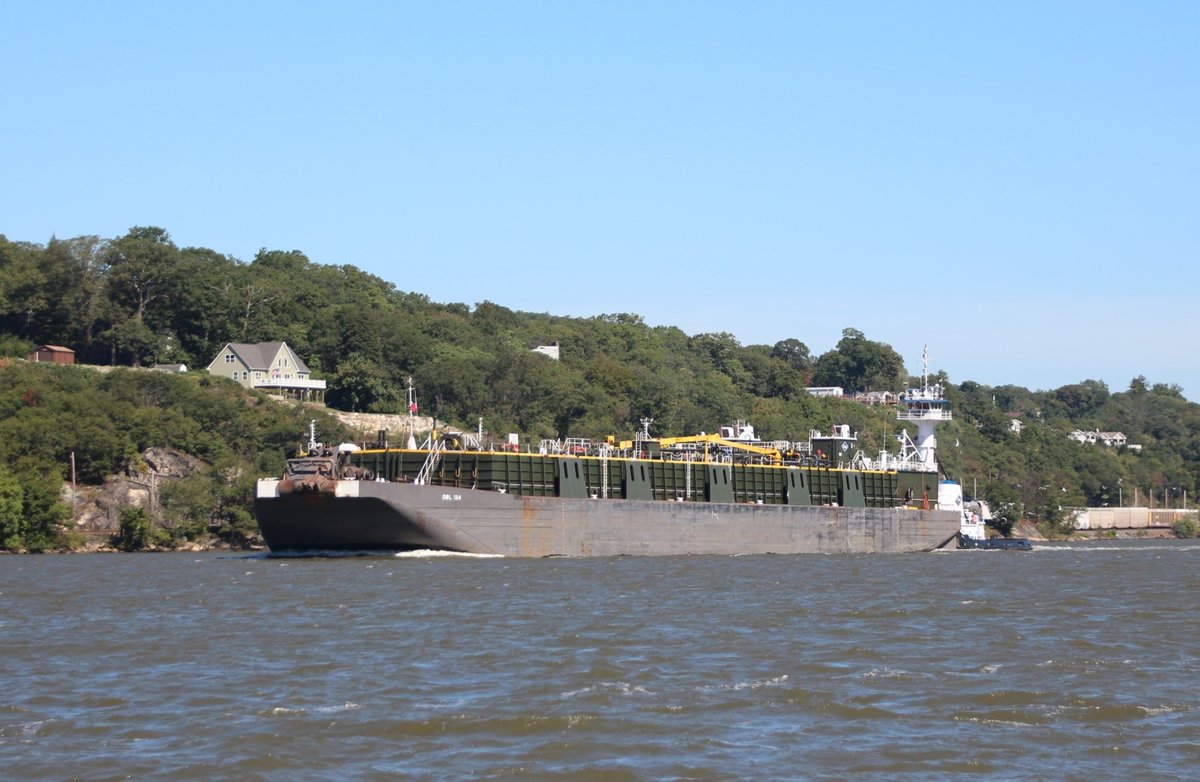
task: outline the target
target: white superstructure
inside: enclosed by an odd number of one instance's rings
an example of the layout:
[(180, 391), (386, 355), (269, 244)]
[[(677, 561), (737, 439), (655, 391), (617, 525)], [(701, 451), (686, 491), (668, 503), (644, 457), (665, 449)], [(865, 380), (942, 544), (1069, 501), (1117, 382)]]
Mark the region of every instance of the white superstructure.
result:
[[(901, 397), (901, 407), (897, 414), (897, 420), (915, 422), (918, 431), (915, 443), (903, 435), (901, 457), (907, 456), (905, 467), (930, 472), (937, 472), (936, 451), (937, 443), (935, 434), (936, 426), (952, 419), (940, 384), (930, 385), (928, 369), (928, 349), (926, 345), (923, 352), (922, 387), (907, 389)], [(905, 454), (911, 448), (912, 453)]]
[(923, 352), (922, 386), (918, 388), (909, 388), (901, 396), (896, 420), (916, 423), (917, 433), (915, 441), (902, 431), (897, 437), (901, 447), (897, 455), (881, 450), (878, 460), (873, 462), (863, 457), (858, 465), (876, 469), (937, 472), (938, 468), (936, 453), (937, 442), (935, 434), (936, 427), (942, 422), (953, 420), (940, 384), (930, 384), (928, 369), (928, 350), (927, 345)]
[(989, 515), (987, 505), (981, 502), (964, 502), (962, 488), (958, 482), (949, 480), (939, 481), (938, 502), (938, 509), (955, 511), (961, 515), (960, 530), (961, 534), (969, 538), (982, 541), (986, 539), (985, 528), (986, 516)]

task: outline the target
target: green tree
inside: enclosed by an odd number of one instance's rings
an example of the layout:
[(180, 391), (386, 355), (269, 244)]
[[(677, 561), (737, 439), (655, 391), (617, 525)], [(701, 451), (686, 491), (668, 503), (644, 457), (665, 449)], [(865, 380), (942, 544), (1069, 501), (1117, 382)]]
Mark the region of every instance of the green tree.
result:
[(802, 373), (810, 371), (812, 362), (809, 347), (799, 340), (792, 337), (775, 343), (771, 350), (771, 356), (786, 363), (795, 370)]
[(4, 467), (0, 465), (0, 548), (7, 550), (15, 550), (22, 547), (27, 529), (27, 524), (24, 512), (22, 487), (16, 477), (9, 473)]
[(1021, 517), (1021, 506), (1019, 496), (1015, 488), (1010, 484), (1000, 481), (987, 481), (981, 488), (981, 498), (987, 500), (992, 516), (989, 524), (1005, 537), (1009, 537), (1016, 523)]
[(169, 317), (160, 330), (173, 337), (171, 344), (161, 346), (155, 360), (161, 363), (186, 363), (191, 366), (204, 367), (227, 341), (242, 341), (240, 316), (245, 305), (242, 295), (250, 284), (247, 267), (232, 258), (204, 248), (185, 248), (180, 251), (178, 281), (174, 287)]
[(118, 549), (128, 552), (143, 550), (167, 542), (167, 537), (164, 532), (153, 525), (146, 509), (142, 508), (126, 507), (121, 510), (119, 516), (119, 532), (113, 536), (112, 544)]
[(52, 288), (53, 307), (46, 313), (51, 322), (43, 331), (44, 336), (34, 338), (34, 342), (47, 342), (66, 345), (76, 350), (77, 359), (96, 364), (102, 356), (97, 353), (96, 335), (108, 325), (102, 320), (105, 307), (105, 281), (103, 256), (109, 244), (97, 236), (82, 236), (66, 240), (51, 239), (44, 251), (44, 260), (48, 281)]
[(24, 534), (22, 544), (23, 548), (33, 553), (55, 549), (64, 545), (62, 522), (68, 517), (69, 511), (61, 499), (63, 485), (61, 472), (54, 465), (31, 458), (20, 459), (14, 467), (13, 473), (21, 484), (23, 495)]
[(835, 349), (820, 356), (815, 363), (812, 382), (820, 386), (839, 386), (848, 391), (899, 391), (903, 388), (906, 375), (902, 358), (889, 345), (868, 340), (862, 332), (852, 328), (846, 328)]
[(113, 363), (119, 354), (127, 355), (134, 366), (140, 366), (143, 361), (152, 359), (156, 343), (153, 326), (161, 323), (149, 323), (150, 308), (157, 303), (168, 301), (179, 281), (179, 251), (164, 229), (134, 227), (123, 237), (113, 242), (103, 255), (108, 289), (109, 312), (111, 325), (107, 334), (111, 346)]
[(398, 403), (396, 389), (391, 385), (387, 374), (380, 365), (356, 353), (343, 361), (331, 381), (326, 397), (327, 404), (337, 409), (362, 412), (374, 409), (382, 409), (390, 404), (393, 408)]
[(741, 357), (741, 346), (737, 339), (731, 334), (724, 332), (720, 333), (703, 333), (692, 337), (692, 347), (711, 362), (712, 367), (727, 377), (736, 385), (745, 387), (750, 379), (750, 375), (746, 370)]
[(49, 287), (41, 248), (28, 243), (12, 243), (0, 236), (0, 322), (4, 328), (37, 340), (43, 336), (39, 326), (51, 305)]
[(196, 540), (206, 534), (215, 519), (219, 489), (213, 485), (213, 477), (208, 474), (196, 474), (167, 482), (159, 492), (159, 506), (163, 519), (165, 532), (172, 542), (183, 540)]
[(479, 350), (463, 350), (443, 347), (442, 354), (417, 368), (414, 374), (414, 380), (418, 396), (424, 401), (420, 403), (426, 411), (453, 420), (468, 421), (491, 412), (493, 407), (487, 376), (488, 355)]
[(1092, 380), (1086, 380), (1079, 383), (1061, 387), (1055, 391), (1055, 397), (1065, 406), (1067, 415), (1073, 419), (1080, 419), (1098, 412), (1108, 400), (1109, 394), (1106, 384), (1100, 381)]

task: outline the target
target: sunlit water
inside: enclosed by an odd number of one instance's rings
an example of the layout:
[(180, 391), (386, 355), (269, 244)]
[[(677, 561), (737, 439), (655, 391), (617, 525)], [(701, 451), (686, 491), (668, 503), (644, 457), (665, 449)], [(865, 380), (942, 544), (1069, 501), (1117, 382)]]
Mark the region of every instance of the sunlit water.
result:
[(630, 779), (935, 778), (1073, 779), (1196, 778), (1200, 764), (1200, 546), (1186, 543), (1121, 542), (1039, 547), (1032, 552), (971, 552), (878, 556), (787, 556), (522, 560), (435, 556), (287, 559), (224, 554), (7, 556), (0, 559), (0, 775), (4, 779), (335, 779), (442, 778)]

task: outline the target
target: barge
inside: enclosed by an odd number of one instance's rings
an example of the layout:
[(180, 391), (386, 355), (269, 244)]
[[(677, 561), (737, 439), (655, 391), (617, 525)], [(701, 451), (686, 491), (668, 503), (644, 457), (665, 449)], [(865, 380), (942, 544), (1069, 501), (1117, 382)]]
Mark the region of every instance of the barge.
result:
[[(481, 433), (435, 432), (418, 448), (411, 432), (405, 447), (390, 446), (383, 431), (372, 446), (321, 446), (311, 431), (308, 452), (287, 462), (283, 476), (258, 480), (254, 507), (263, 538), (273, 553), (376, 552), (424, 549), (518, 557), (799, 553), (892, 553), (925, 551), (958, 545), (962, 510), (940, 506), (934, 427), (951, 418), (940, 385), (929, 385), (927, 368), (921, 386), (902, 395), (897, 419), (916, 423), (917, 439), (900, 434), (900, 454), (867, 458), (847, 425), (810, 433), (807, 443), (761, 441), (743, 421), (710, 434), (668, 438), (652, 437), (649, 419), (631, 441), (567, 439), (520, 448), (518, 440), (486, 444)], [(410, 410), (416, 410), (410, 384)]]

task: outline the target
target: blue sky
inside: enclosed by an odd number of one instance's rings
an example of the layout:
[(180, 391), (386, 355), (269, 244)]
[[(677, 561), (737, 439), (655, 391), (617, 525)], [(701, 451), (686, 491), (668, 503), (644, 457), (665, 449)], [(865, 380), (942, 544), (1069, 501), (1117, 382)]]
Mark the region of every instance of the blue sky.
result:
[(1133, 377), (1181, 385), (1189, 399), (1200, 400), (1200, 372), (1193, 347), (1200, 330), (1200, 46), (1200, 2), (747, 2), (147, 3), (7, 0), (1, 7), (0, 233), (24, 242), (91, 234), (115, 238), (134, 225), (161, 225), (182, 246), (205, 246), (248, 262), (260, 248), (301, 250), (317, 263), (350, 263), (440, 302), (494, 302), (513, 309), (573, 316), (628, 312), (690, 333), (730, 332), (746, 345), (797, 337), (816, 355), (833, 347), (847, 326), (894, 347), (918, 373), (923, 344), (951, 379), (1045, 389), (1093, 378), (1124, 391)]

